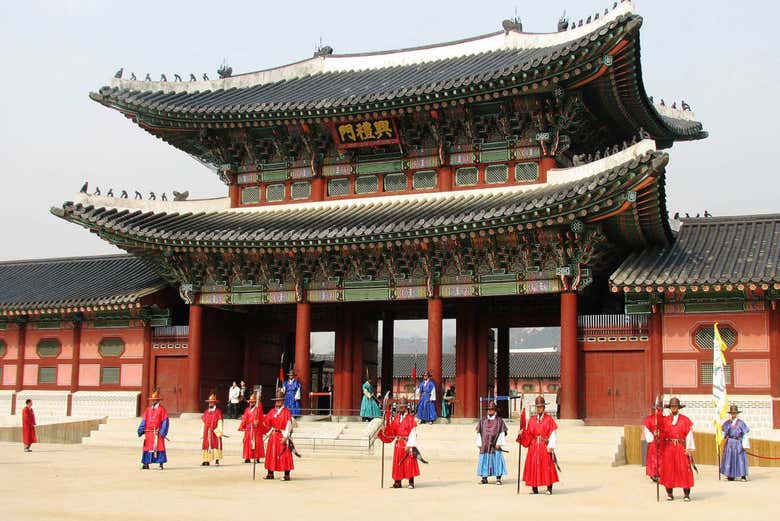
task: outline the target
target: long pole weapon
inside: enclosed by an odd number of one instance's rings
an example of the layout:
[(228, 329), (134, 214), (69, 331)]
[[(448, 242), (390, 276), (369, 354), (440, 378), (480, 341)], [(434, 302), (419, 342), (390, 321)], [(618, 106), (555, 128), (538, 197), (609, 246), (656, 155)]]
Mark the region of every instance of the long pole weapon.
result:
[(656, 485), (656, 490), (657, 502), (660, 502), (660, 446), (661, 444), (660, 439), (659, 418), (661, 406), (661, 398), (660, 393), (656, 396), (655, 411), (655, 425), (654, 432), (655, 454), (655, 469), (654, 474)]
[[(389, 412), (389, 398), (391, 391), (387, 391), (383, 399), (383, 425), (382, 429), (385, 429), (387, 427)], [(381, 452), (381, 459), (380, 482), (380, 488), (384, 488), (384, 477), (385, 455), (385, 445), (384, 441), (380, 440), (382, 441)]]
[[(522, 443), (518, 443), (518, 458), (517, 481), (517, 489), (516, 494), (519, 495), (520, 493), (521, 474), (522, 450)], [(522, 436), (523, 430), (525, 429), (524, 420), (525, 409), (524, 408), (524, 392), (521, 395), (521, 416), (520, 421), (521, 423), (520, 428), (521, 432), (520, 436)]]

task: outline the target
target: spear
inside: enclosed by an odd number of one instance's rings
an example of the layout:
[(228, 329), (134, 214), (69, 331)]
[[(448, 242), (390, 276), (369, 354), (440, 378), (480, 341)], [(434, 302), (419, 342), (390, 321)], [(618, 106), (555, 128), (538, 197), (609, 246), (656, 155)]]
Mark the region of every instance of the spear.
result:
[[(520, 492), (521, 472), (521, 463), (522, 459), (521, 455), (522, 451), (522, 443), (519, 443), (518, 452), (518, 463), (517, 492), (518, 496)], [(524, 392), (521, 395), (521, 408), (520, 429), (520, 433), (521, 433), (518, 437), (518, 442), (525, 428), (525, 411), (523, 403), (524, 401)]]

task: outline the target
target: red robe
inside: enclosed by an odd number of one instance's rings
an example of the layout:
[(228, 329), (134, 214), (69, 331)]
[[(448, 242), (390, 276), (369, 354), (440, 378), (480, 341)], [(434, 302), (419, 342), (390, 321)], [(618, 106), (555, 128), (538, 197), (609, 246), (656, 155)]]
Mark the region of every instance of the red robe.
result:
[(413, 478), (420, 475), (419, 467), (416, 457), (411, 454), (407, 454), (407, 440), (411, 432), (415, 429), (417, 424), (413, 415), (407, 413), (402, 418), (400, 414), (396, 416), (384, 429), (384, 434), (381, 439), (386, 443), (394, 440), (395, 442), (393, 457), (392, 478), (396, 481)]
[(203, 425), (203, 432), (202, 451), (216, 451), (215, 455), (216, 459), (220, 459), (222, 448), (222, 441), (221, 436), (217, 436), (217, 431), (220, 423), (223, 419), (222, 411), (216, 407), (213, 411), (208, 409), (204, 412), (202, 417)]
[(34, 413), (32, 407), (24, 406), (22, 413), (22, 433), (24, 445), (28, 446), (38, 441), (36, 436), (35, 429), (36, 422)]
[[(160, 432), (163, 427), (163, 422), (168, 420), (167, 410), (160, 404), (156, 407), (149, 405), (143, 415), (144, 434), (143, 452), (165, 452), (165, 437), (167, 434), (167, 428), (163, 428), (165, 432)], [(155, 445), (155, 437), (156, 439), (156, 448)], [(139, 435), (143, 434), (139, 431)]]
[(650, 477), (660, 476), (660, 468), (663, 448), (661, 444), (662, 440), (659, 439), (663, 418), (659, 413), (658, 424), (659, 433), (655, 433), (656, 425), (656, 414), (654, 413), (649, 415), (644, 419), (643, 424), (653, 435), (654, 439), (647, 444), (646, 461), (646, 475)]
[(528, 449), (523, 475), (523, 480), (527, 486), (535, 487), (551, 485), (559, 481), (552, 454), (547, 452), (549, 436), (557, 429), (557, 424), (551, 416), (544, 414), (540, 422), (537, 415), (531, 417), (522, 433), (517, 440)]
[[(240, 422), (239, 431), (244, 431), (243, 444), (243, 456), (245, 460), (258, 459), (263, 458), (265, 453), (263, 443), (263, 436), (267, 430), (264, 423), (264, 416), (262, 406), (259, 404), (254, 407), (250, 407), (245, 410)], [(253, 437), (254, 439), (254, 450), (252, 449)]]
[(694, 484), (694, 479), (690, 461), (686, 451), (686, 437), (693, 427), (692, 420), (679, 413), (676, 425), (672, 425), (672, 415), (664, 416), (661, 425), (661, 437), (663, 441), (662, 461), (660, 479), (661, 484), (667, 488), (691, 488)]
[(271, 409), (265, 416), (264, 422), (266, 426), (271, 432), (267, 444), (265, 462), (265, 467), (269, 472), (280, 471), (288, 471), (294, 469), (292, 453), (287, 444), (285, 438), (289, 435), (292, 428), (292, 416), (289, 409), (283, 407), (279, 409)]

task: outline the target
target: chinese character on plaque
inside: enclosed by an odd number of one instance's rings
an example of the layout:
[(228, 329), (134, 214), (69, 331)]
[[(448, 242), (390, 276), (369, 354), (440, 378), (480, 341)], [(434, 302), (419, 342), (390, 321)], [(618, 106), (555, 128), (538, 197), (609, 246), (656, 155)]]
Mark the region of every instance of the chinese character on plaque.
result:
[(372, 120), (363, 120), (341, 123), (336, 123), (332, 125), (332, 131), (336, 144), (338, 148), (354, 148), (399, 143), (398, 135), (394, 120), (391, 117), (386, 119)]

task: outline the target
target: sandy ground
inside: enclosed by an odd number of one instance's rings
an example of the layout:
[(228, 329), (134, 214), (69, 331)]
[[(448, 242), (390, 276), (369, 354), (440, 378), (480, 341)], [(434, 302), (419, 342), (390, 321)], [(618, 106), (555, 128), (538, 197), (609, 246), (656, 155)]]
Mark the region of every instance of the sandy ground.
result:
[[(701, 466), (691, 503), (662, 501), (656, 504), (655, 486), (644, 476), (642, 468), (636, 466), (612, 467), (561, 462), (564, 470), (552, 496), (531, 496), (525, 486), (517, 496), (515, 477), (506, 477), (502, 486), (477, 484), (474, 460), (432, 462), (422, 466), (416, 489), (389, 489), (389, 450), (385, 488), (380, 490), (380, 455), (364, 456), (307, 455), (295, 461), (296, 469), (291, 482), (251, 480), (251, 467), (230, 454), (220, 467), (200, 467), (198, 452), (172, 452), (165, 470), (140, 470), (138, 451), (89, 447), (81, 445), (33, 445), (34, 453), (24, 453), (20, 444), (0, 443), (0, 508), (3, 521), (40, 520), (123, 520), (154, 519), (211, 521), (273, 515), (294, 515), (309, 519), (396, 519), (399, 513), (431, 519), (471, 519), (543, 514), (547, 520), (576, 516), (576, 520), (645, 519), (661, 520), (673, 515), (688, 519), (716, 519), (737, 508), (741, 519), (770, 519), (776, 509), (780, 469), (755, 468), (748, 483), (719, 481), (713, 466)], [(510, 471), (516, 476), (516, 449), (509, 455)], [(265, 473), (258, 465), (258, 479)]]

